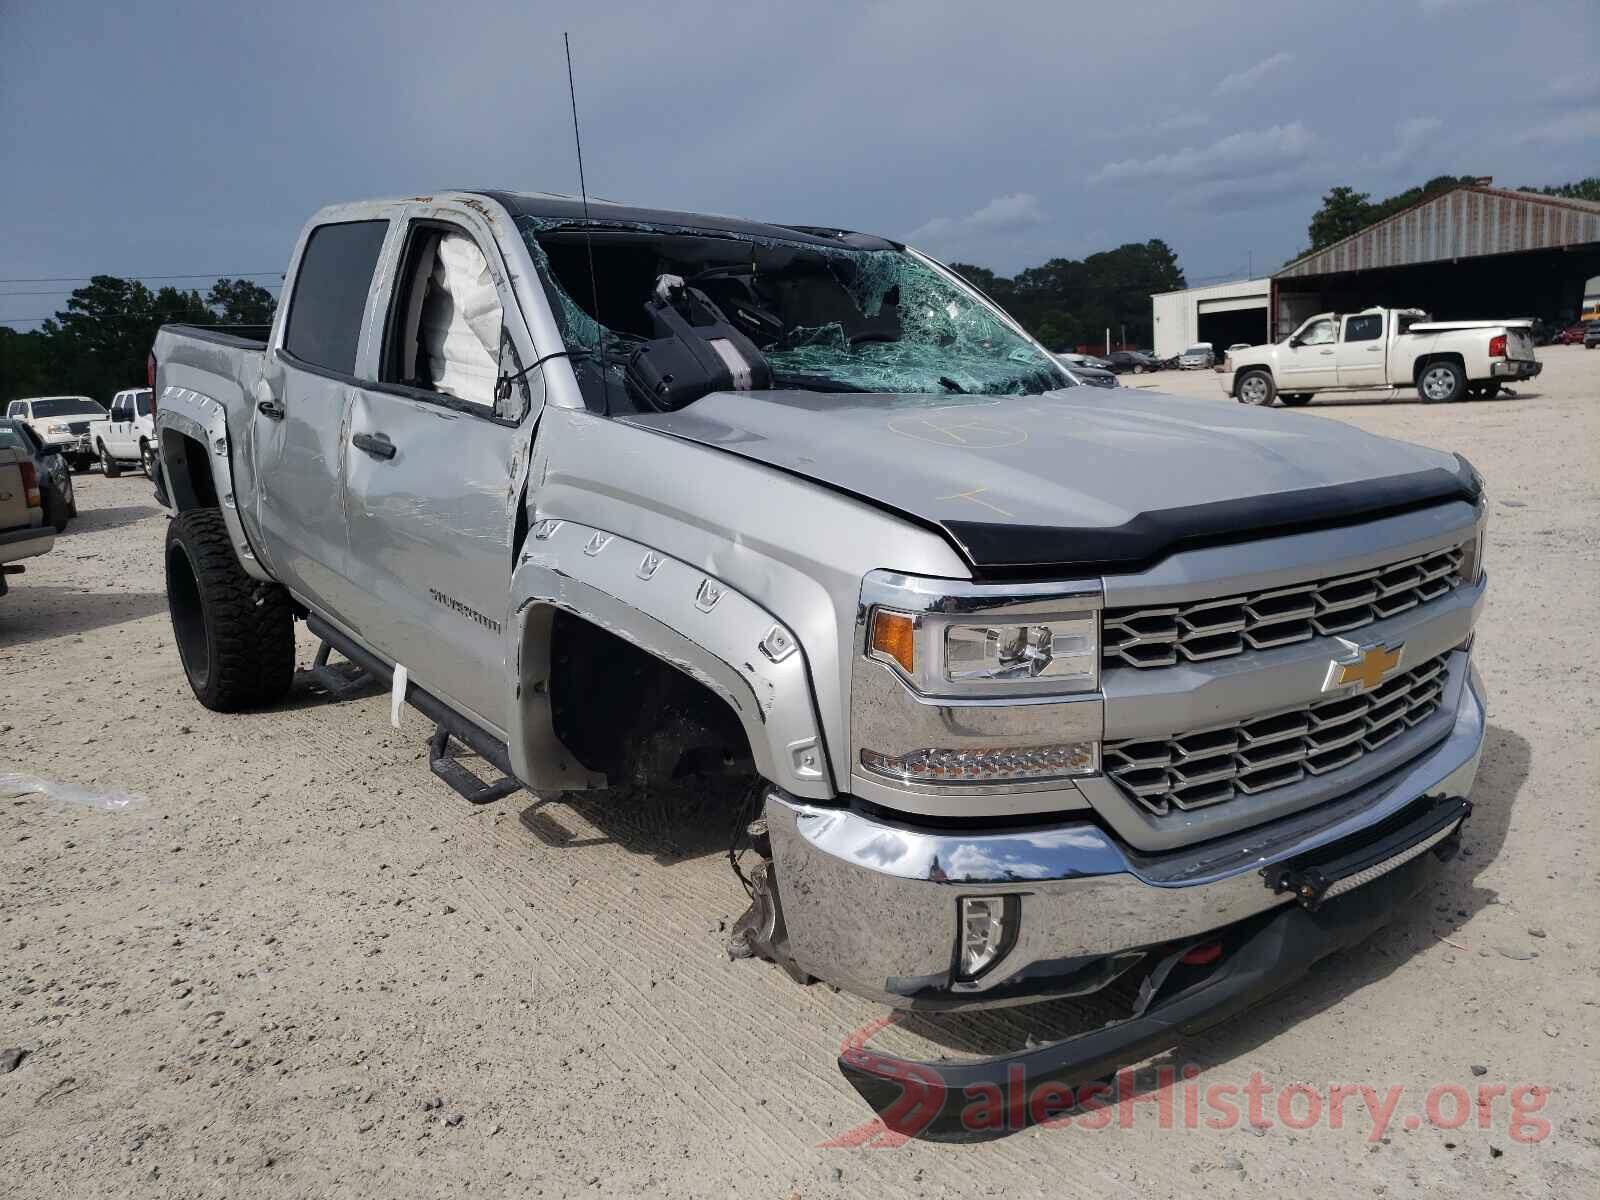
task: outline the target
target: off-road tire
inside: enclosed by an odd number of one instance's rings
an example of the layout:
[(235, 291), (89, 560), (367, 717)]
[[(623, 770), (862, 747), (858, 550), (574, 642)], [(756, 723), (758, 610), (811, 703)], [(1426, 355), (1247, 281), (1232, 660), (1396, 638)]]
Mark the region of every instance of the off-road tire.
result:
[[(1447, 403), (1466, 399), (1467, 385), (1464, 371), (1452, 361), (1436, 359), (1425, 364), (1418, 375), (1416, 383), (1419, 396), (1424, 403)], [(1447, 375), (1451, 381), (1447, 387), (1444, 381)]]
[(1264, 407), (1272, 404), (1277, 394), (1277, 388), (1270, 372), (1256, 368), (1247, 370), (1241, 373), (1235, 384), (1235, 394), (1240, 402)]
[(209, 710), (228, 712), (263, 707), (281, 700), (290, 688), (296, 660), (291, 599), (280, 585), (263, 583), (248, 576), (240, 565), (219, 509), (205, 508), (184, 512), (169, 523), (164, 554), (169, 611), (184, 671), (197, 698)]
[(99, 446), (98, 450), (104, 476), (109, 479), (120, 478), (121, 470), (117, 463), (108, 453), (102, 441)]
[(1283, 405), (1290, 407), (1299, 407), (1310, 403), (1313, 397), (1313, 393), (1280, 393), (1278, 398)]

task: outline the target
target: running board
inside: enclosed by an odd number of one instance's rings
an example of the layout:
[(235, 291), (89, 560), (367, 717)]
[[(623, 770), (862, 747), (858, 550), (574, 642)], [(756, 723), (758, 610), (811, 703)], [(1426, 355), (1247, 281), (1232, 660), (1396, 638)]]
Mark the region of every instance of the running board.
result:
[(450, 754), (449, 745), (452, 735), (443, 723), (436, 724), (435, 731), (428, 743), (430, 771), (471, 804), (484, 804), (503, 798), (521, 789), (523, 785), (514, 778), (504, 777), (493, 783), (486, 783)]
[[(430, 771), (465, 799), (477, 805), (505, 797), (524, 787), (513, 773), (506, 745), (417, 684), (407, 682), (404, 701), (435, 723), (435, 731), (428, 743)], [(347, 688), (364, 687), (369, 679), (391, 688), (394, 669), (382, 660), (330, 626), (314, 612), (307, 617), (308, 631), (323, 641), (312, 671), (318, 680), (341, 696)], [(503, 777), (494, 783), (484, 783), (449, 753), (451, 738), (481, 757)], [(363, 673), (354, 681), (326, 663), (329, 647), (336, 649)]]
[(329, 655), (334, 646), (325, 638), (321, 642), (310, 673), (329, 693), (339, 699), (350, 699), (366, 690), (374, 681), (372, 673), (352, 659), (348, 661), (354, 672), (344, 672), (329, 663)]

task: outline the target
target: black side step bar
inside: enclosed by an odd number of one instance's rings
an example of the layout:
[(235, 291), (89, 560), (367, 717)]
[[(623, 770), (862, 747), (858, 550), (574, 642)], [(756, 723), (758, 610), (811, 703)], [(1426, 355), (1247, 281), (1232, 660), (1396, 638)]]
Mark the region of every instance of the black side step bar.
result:
[[(514, 777), (506, 745), (414, 683), (408, 682), (404, 700), (435, 722), (435, 731), (428, 744), (430, 770), (463, 798), (474, 804), (488, 803), (514, 793), (524, 786)], [(312, 671), (323, 684), (341, 696), (358, 686), (327, 663), (328, 648), (336, 649), (369, 676), (392, 688), (393, 669), (327, 624), (314, 613), (307, 618), (308, 630), (323, 641)], [(470, 748), (504, 776), (494, 783), (484, 783), (448, 753), (451, 738)], [(338, 682), (330, 682), (324, 672)]]

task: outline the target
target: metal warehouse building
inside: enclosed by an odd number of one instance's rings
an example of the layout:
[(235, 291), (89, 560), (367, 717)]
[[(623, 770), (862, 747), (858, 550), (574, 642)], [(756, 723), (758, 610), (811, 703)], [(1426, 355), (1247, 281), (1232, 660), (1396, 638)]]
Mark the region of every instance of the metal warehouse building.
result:
[(1219, 354), (1235, 342), (1259, 343), (1288, 336), (1307, 316), (1326, 311), (1352, 312), (1373, 306), (1422, 308), (1437, 318), (1539, 317), (1558, 327), (1579, 320), (1587, 281), (1600, 274), (1600, 203), (1495, 187), (1486, 179), (1433, 196), (1328, 247), (1297, 258), (1267, 279), (1243, 281), (1153, 295), (1154, 349), (1159, 357), (1172, 357), (1196, 342), (1211, 342)]
[(1600, 273), (1600, 203), (1492, 187), (1488, 179), (1436, 195), (1327, 247), (1291, 262), (1271, 277), (1272, 338), (1287, 336), (1308, 316), (1325, 311), (1354, 311), (1373, 306), (1422, 308), (1437, 318), (1541, 317), (1557, 326), (1578, 320), (1586, 280)]
[(1238, 281), (1153, 295), (1154, 354), (1161, 358), (1174, 357), (1198, 342), (1210, 342), (1219, 354), (1235, 343), (1259, 344), (1269, 340), (1270, 280), (1264, 278)]

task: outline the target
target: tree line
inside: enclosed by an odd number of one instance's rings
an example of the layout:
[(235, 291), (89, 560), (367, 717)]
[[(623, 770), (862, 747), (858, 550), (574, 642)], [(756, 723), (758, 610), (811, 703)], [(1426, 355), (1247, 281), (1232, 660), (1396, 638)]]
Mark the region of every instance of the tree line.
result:
[(1049, 349), (1057, 351), (1103, 345), (1108, 328), (1114, 343), (1124, 341), (1131, 347), (1149, 347), (1153, 339), (1152, 294), (1183, 289), (1187, 285), (1175, 251), (1159, 238), (1140, 243), (1130, 243), (1077, 260), (1057, 257), (1006, 278), (974, 264), (953, 263), (951, 268), (996, 301)]
[(206, 293), (167, 286), (153, 291), (138, 280), (99, 274), (72, 293), (65, 307), (36, 330), (22, 332), (0, 324), (0, 402), (40, 394), (83, 394), (107, 404), (115, 391), (145, 384), (147, 355), (162, 324), (241, 325), (270, 323), (277, 302), (268, 288), (244, 279), (220, 278)]

